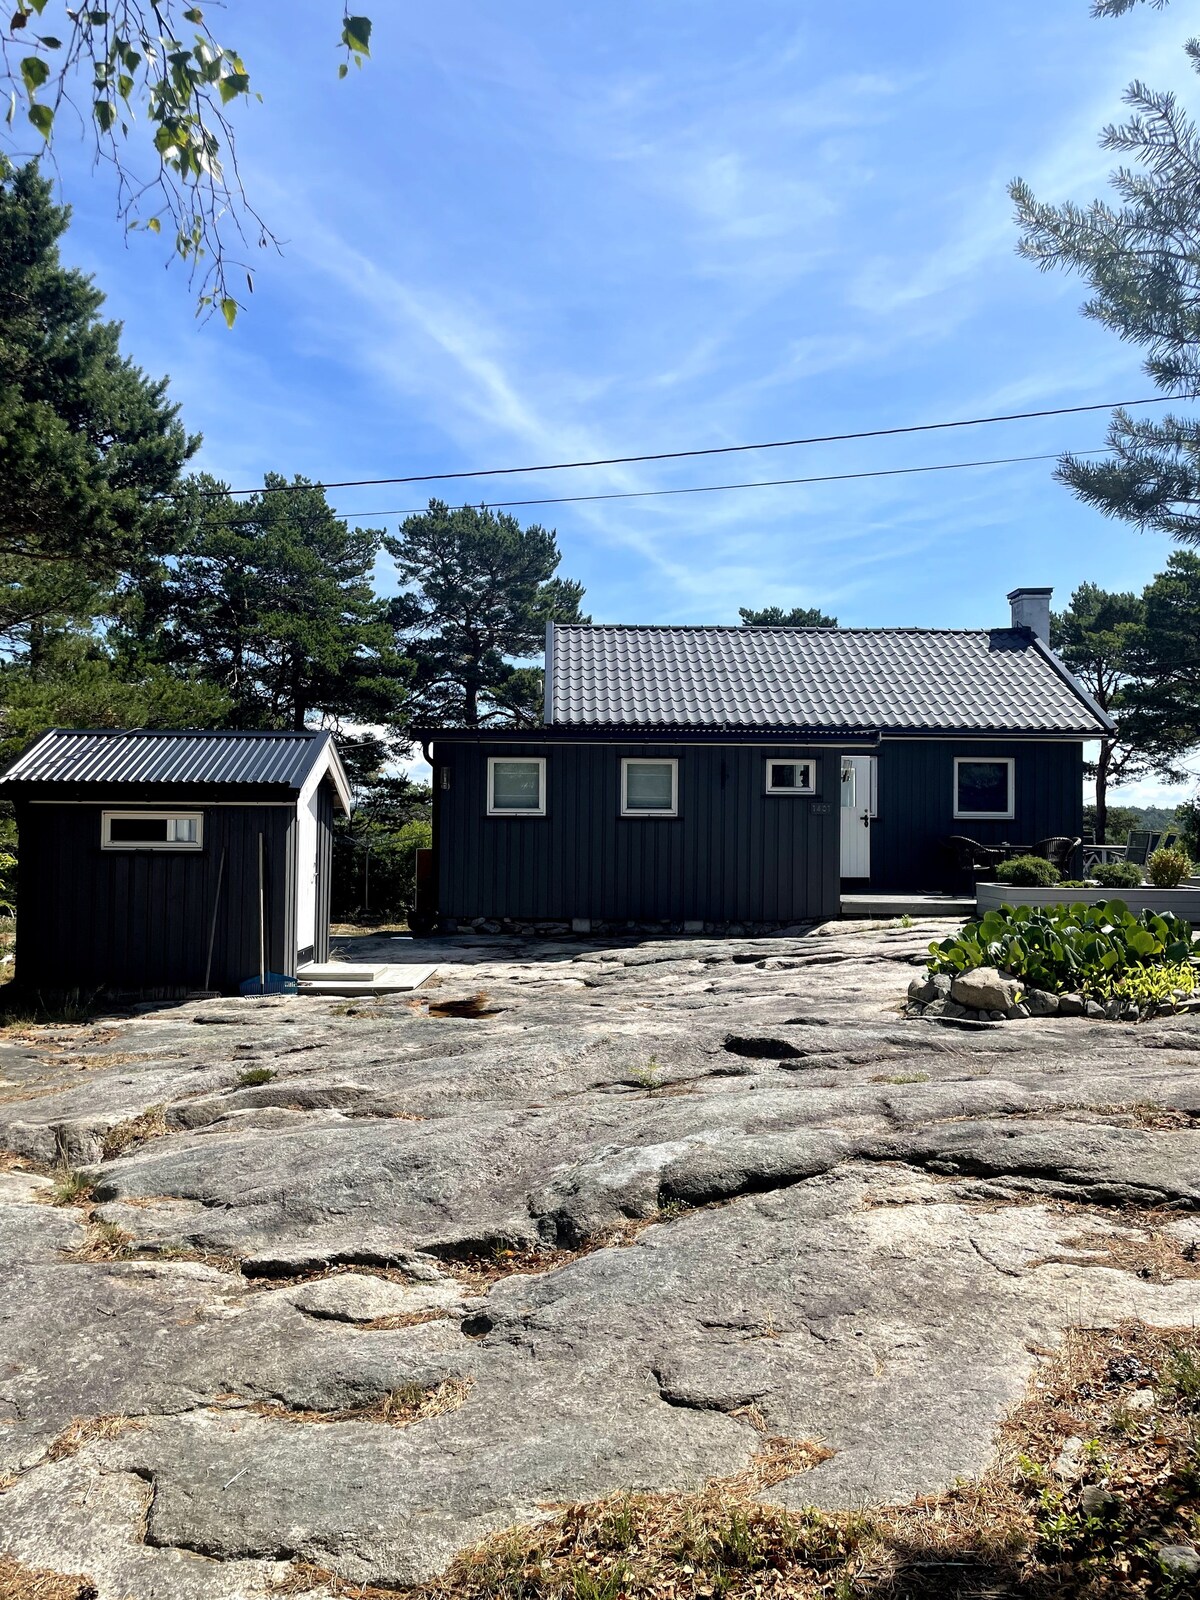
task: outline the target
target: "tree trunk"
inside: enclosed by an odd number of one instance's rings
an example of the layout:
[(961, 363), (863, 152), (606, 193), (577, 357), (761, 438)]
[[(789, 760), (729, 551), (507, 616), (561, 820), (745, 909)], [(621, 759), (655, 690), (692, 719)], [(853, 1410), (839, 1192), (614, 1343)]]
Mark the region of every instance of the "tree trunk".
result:
[(1097, 844), (1107, 843), (1107, 797), (1108, 775), (1113, 749), (1112, 741), (1102, 739), (1096, 765), (1095, 787), (1096, 799), (1096, 811), (1095, 834)]

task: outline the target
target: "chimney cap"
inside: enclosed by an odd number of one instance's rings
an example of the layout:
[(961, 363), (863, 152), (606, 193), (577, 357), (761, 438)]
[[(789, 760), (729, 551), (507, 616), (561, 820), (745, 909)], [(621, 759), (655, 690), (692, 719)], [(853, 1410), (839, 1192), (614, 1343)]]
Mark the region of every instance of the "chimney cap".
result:
[(1009, 592), (1006, 597), (1010, 602), (1019, 597), (1028, 596), (1050, 596), (1053, 592), (1053, 587), (1020, 586)]

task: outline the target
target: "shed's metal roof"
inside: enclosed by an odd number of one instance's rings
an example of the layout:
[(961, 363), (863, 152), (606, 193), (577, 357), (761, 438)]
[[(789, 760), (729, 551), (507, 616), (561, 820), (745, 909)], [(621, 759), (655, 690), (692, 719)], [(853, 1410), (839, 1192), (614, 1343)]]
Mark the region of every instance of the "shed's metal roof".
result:
[(345, 781), (330, 732), (256, 732), (152, 730), (81, 730), (51, 729), (0, 775), (0, 783), (93, 784), (188, 784), (279, 785), (298, 792), (318, 762), (332, 761)]
[(886, 732), (969, 732), (1096, 737), (1111, 730), (1110, 720), (1047, 647), (1025, 629), (978, 630), (624, 626), (555, 625), (551, 642), (549, 710), (555, 726), (720, 727), (802, 727), (871, 726)]

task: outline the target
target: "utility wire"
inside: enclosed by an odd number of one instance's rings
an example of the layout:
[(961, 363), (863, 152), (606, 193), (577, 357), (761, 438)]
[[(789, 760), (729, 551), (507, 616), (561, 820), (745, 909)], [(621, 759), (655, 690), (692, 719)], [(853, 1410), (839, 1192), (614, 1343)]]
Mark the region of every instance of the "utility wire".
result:
[(1194, 395), (1149, 397), (1133, 401), (1106, 402), (979, 417), (764, 442), (551, 463), (534, 466), (504, 467), (355, 480), (328, 481), (315, 485), (283, 484), (232, 490), (200, 491), (205, 495), (253, 495), (300, 492), (315, 486), (324, 488), (367, 487), (546, 472), (663, 461), (902, 435), (1156, 404), (1198, 398)]
[[(1104, 454), (1108, 447), (1086, 450), (1057, 451), (1052, 453), (835, 474), (651, 490), (595, 493), (584, 495), (480, 503), (480, 509), (498, 509), (638, 498), (701, 494), (768, 487), (812, 484), (961, 470), (965, 469), (1061, 459), (1064, 454), (1079, 456)], [(389, 510), (335, 511), (334, 515), (347, 519), (418, 515), (428, 508), (423, 506)]]

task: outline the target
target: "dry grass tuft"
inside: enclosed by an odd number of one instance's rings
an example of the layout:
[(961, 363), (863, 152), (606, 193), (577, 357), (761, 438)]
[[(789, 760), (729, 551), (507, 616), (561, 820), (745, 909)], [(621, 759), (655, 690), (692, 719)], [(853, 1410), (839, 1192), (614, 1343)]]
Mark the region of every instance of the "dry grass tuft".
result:
[(88, 1224), (84, 1241), (63, 1253), (67, 1259), (88, 1262), (117, 1261), (132, 1259), (133, 1235), (115, 1224), (91, 1220)]
[(331, 1411), (320, 1411), (291, 1408), (272, 1402), (259, 1402), (250, 1408), (261, 1414), (297, 1423), (314, 1424), (352, 1421), (384, 1424), (400, 1428), (456, 1410), (465, 1402), (474, 1380), (456, 1376), (431, 1386), (408, 1384), (390, 1392), (370, 1404)]
[(357, 1325), (365, 1331), (390, 1331), (420, 1325), (434, 1321), (446, 1320), (459, 1315), (443, 1308), (432, 1308), (424, 1310), (379, 1317)]
[(54, 1185), (51, 1195), (51, 1203), (57, 1206), (85, 1206), (90, 1204), (92, 1192), (92, 1181), (82, 1173), (63, 1162), (53, 1170)]
[(99, 1441), (110, 1441), (127, 1431), (138, 1428), (142, 1425), (139, 1421), (122, 1415), (108, 1415), (91, 1418), (75, 1418), (50, 1444), (44, 1458), (47, 1462), (55, 1462), (74, 1455), (86, 1445)]
[(132, 1119), (116, 1124), (107, 1131), (102, 1142), (102, 1155), (105, 1160), (112, 1159), (153, 1139), (167, 1135), (171, 1130), (166, 1120), (165, 1107), (160, 1104), (150, 1107)]
[(90, 1578), (80, 1574), (70, 1575), (57, 1573), (45, 1568), (31, 1568), (4, 1554), (0, 1554), (0, 1596), (5, 1600), (98, 1600), (99, 1592)]
[[(1069, 1332), (1060, 1351), (1038, 1368), (1027, 1396), (1002, 1426), (996, 1460), (981, 1479), (911, 1504), (856, 1514), (793, 1512), (759, 1502), (758, 1495), (829, 1456), (822, 1445), (764, 1436), (761, 1450), (742, 1473), (688, 1494), (623, 1494), (587, 1504), (544, 1509), (552, 1514), (536, 1525), (509, 1529), (459, 1556), (439, 1579), (406, 1591), (406, 1600), (966, 1600), (966, 1596), (1002, 1600), (1182, 1600), (1196, 1591), (1190, 1579), (1169, 1580), (1156, 1557), (1158, 1546), (1200, 1541), (1200, 1329), (1153, 1330), (1135, 1322), (1116, 1330), (1078, 1329)], [(352, 1596), (358, 1589), (330, 1571), (295, 1565), (278, 1592), (298, 1595), (324, 1586), (332, 1596)], [(1060, 1476), (1054, 1469), (1068, 1439), (1078, 1439), (1078, 1476)]]
[(481, 990), (468, 997), (439, 999), (428, 1003), (427, 1013), (430, 1017), (443, 1018), (481, 1018), (497, 1015), (502, 1008), (490, 1005), (490, 995), (485, 991)]

